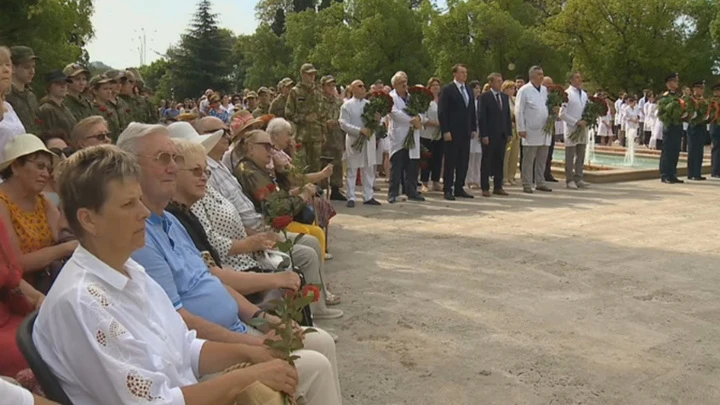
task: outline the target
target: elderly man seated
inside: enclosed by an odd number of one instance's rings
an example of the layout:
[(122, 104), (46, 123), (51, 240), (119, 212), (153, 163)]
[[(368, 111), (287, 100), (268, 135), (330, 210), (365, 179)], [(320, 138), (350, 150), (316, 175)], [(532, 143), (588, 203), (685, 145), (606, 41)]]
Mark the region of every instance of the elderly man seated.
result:
[[(65, 215), (80, 244), (58, 278), (41, 308), (33, 334), (33, 341), (72, 402), (76, 404), (145, 404), (150, 403), (200, 405), (235, 404), (237, 397), (248, 387), (257, 382), (292, 395), (296, 393), (298, 378), (296, 370), (287, 363), (274, 358), (270, 349), (256, 345), (220, 343), (198, 339), (195, 331), (189, 330), (160, 286), (130, 257), (132, 252), (145, 245), (145, 223), (150, 213), (141, 200), (140, 169), (133, 156), (110, 145), (82, 149), (68, 159), (61, 171), (59, 190)], [(324, 386), (333, 387), (333, 372), (328, 367), (316, 369), (319, 379), (299, 383), (309, 392), (328, 390)], [(226, 373), (198, 384), (198, 376), (220, 372), (239, 362), (250, 362), (256, 365)], [(330, 400), (314, 402), (318, 404), (336, 403), (333, 390)], [(325, 360), (318, 353), (317, 360)]]
[[(164, 210), (176, 192), (176, 177), (179, 169), (184, 167), (184, 160), (178, 153), (167, 129), (160, 125), (149, 125), (133, 123), (121, 135), (117, 143), (120, 148), (135, 155), (141, 167), (142, 202), (150, 211), (150, 216), (146, 219), (147, 237), (143, 248), (131, 255), (163, 288), (177, 311), (190, 329), (196, 330), (200, 338), (223, 342), (237, 342), (262, 347), (267, 329), (262, 331), (248, 327), (246, 323), (257, 317), (263, 317), (274, 323), (277, 319), (265, 313), (232, 288), (226, 287), (208, 268), (187, 232), (177, 218)], [(341, 403), (334, 340), (327, 332), (320, 330), (305, 337), (305, 346), (308, 350), (301, 351), (296, 364), (299, 376), (298, 395), (309, 404), (333, 405)], [(328, 384), (317, 384), (316, 376), (324, 375), (329, 371), (334, 381)], [(218, 269), (215, 271), (236, 273), (231, 270)]]

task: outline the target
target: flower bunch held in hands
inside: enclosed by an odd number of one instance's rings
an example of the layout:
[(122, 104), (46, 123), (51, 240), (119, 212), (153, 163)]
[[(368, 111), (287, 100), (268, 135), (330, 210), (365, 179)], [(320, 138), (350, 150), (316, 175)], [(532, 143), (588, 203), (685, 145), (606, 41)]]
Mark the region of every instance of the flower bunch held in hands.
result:
[(690, 120), (691, 123), (700, 125), (705, 124), (709, 121), (710, 117), (710, 105), (706, 99), (702, 98), (692, 98), (692, 103), (694, 113)]
[[(316, 302), (321, 298), (320, 289), (317, 285), (306, 285), (297, 292), (289, 291), (281, 298), (272, 301), (273, 313), (277, 318), (273, 318), (272, 321), (265, 317), (257, 317), (250, 321), (250, 325), (262, 329), (268, 328), (270, 332), (263, 344), (279, 353), (280, 357), (294, 367), (299, 356), (291, 354), (304, 348), (304, 338), (306, 334), (317, 332), (317, 329), (309, 328), (301, 329), (297, 324), (302, 321), (304, 311), (309, 304)], [(285, 405), (296, 405), (295, 399), (284, 393)]]
[(562, 105), (568, 102), (568, 96), (563, 87), (559, 85), (552, 85), (547, 88), (548, 93), (546, 105), (548, 109), (548, 117), (544, 129), (544, 133), (549, 136), (554, 136), (555, 130), (555, 124), (558, 118), (559, 110)]
[(687, 120), (687, 118), (692, 115), (687, 102), (684, 97), (682, 98), (672, 93), (666, 92), (658, 103), (658, 117), (665, 126), (678, 125)]
[[(587, 103), (584, 108), (581, 119), (586, 122), (587, 131), (596, 129), (598, 125), (598, 119), (606, 115), (608, 111), (608, 106), (604, 97), (598, 97), (590, 96)], [(586, 133), (583, 128), (576, 124), (576, 127), (569, 136), (569, 139), (574, 142), (578, 142)]]
[(708, 123), (713, 124), (717, 124), (720, 117), (720, 98), (714, 97), (708, 101)]
[[(418, 85), (408, 88), (409, 98), (404, 110), (408, 115), (414, 118), (420, 116), (420, 114), (426, 113), (429, 108), (430, 104), (434, 99), (434, 96), (430, 90), (423, 86)], [(408, 150), (413, 150), (416, 146), (414, 135), (415, 128), (411, 126), (404, 142), (403, 147)]]
[(255, 198), (262, 203), (262, 211), (267, 225), (274, 231), (281, 232), (284, 236), (284, 241), (277, 243), (277, 249), (289, 255), (292, 268), (294, 269), (293, 247), (299, 241), (303, 234), (299, 234), (293, 239), (288, 238), (287, 231), (287, 226), (294, 221), (295, 209), (290, 198), (288, 192), (278, 189), (276, 185), (272, 183), (255, 191)]
[[(392, 97), (381, 91), (376, 91), (369, 94), (367, 98), (368, 102), (365, 106), (362, 115), (362, 117), (365, 127), (371, 131), (371, 135), (366, 137), (360, 137), (356, 144), (360, 143), (360, 139), (367, 140), (375, 133), (376, 139), (382, 139), (388, 136), (387, 130), (383, 124), (377, 119), (378, 116), (382, 118), (390, 113), (394, 104)], [(361, 151), (362, 147), (361, 145), (359, 149), (355, 148)]]

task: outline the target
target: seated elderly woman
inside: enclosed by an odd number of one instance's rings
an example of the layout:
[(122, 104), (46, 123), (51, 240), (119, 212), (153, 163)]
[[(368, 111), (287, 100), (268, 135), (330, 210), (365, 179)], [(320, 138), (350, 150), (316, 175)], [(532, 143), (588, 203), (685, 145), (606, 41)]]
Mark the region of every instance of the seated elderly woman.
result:
[(76, 124), (71, 134), (71, 145), (74, 150), (79, 150), (87, 147), (104, 144), (107, 144), (111, 142), (111, 134), (109, 130), (107, 121), (101, 116), (91, 116), (83, 119)]
[[(39, 134), (39, 137), (50, 151), (60, 158), (62, 160), (72, 154), (72, 149), (68, 146), (64, 132), (65, 131), (50, 131)], [(57, 207), (59, 204), (59, 197), (57, 193), (55, 178), (57, 171), (55, 171), (48, 182), (44, 190), (44, 195), (48, 197)]]
[(53, 271), (58, 268), (57, 261), (69, 257), (77, 246), (76, 240), (58, 244), (60, 231), (64, 222), (58, 209), (49, 198), (42, 193), (50, 181), (54, 163), (57, 157), (47, 149), (41, 140), (34, 135), (25, 134), (12, 139), (5, 147), (5, 161), (0, 164), (0, 176), (4, 181), (0, 186), (0, 218), (7, 224), (13, 224), (8, 228), (11, 244), (22, 253), (19, 259), (25, 273), (25, 278), (32, 285), (43, 292), (47, 291), (52, 283)]
[[(298, 373), (286, 362), (273, 358), (272, 353), (264, 347), (222, 343), (197, 339), (195, 331), (189, 330), (160, 286), (130, 257), (131, 253), (145, 244), (145, 220), (151, 214), (141, 200), (140, 169), (134, 157), (110, 145), (88, 148), (76, 153), (64, 163), (60, 177), (60, 191), (64, 212), (72, 229), (80, 240), (80, 245), (67, 264), (68, 270), (61, 273), (40, 311), (33, 334), (33, 340), (40, 353), (74, 404), (129, 404), (152, 403), (197, 405), (236, 404), (253, 384), (259, 383), (278, 391), (294, 394), (298, 383)], [(250, 362), (256, 365), (235, 370), (200, 383), (197, 377), (219, 372), (239, 362)]]

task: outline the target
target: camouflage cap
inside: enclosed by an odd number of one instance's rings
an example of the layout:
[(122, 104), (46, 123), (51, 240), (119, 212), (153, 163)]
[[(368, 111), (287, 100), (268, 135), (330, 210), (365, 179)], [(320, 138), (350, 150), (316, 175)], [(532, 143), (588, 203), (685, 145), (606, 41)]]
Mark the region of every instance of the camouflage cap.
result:
[(145, 86), (145, 82), (137, 68), (128, 68), (127, 67), (126, 72), (131, 72), (133, 75), (136, 82), (140, 84), (140, 88)]
[(331, 83), (336, 83), (336, 79), (331, 75), (325, 75), (327, 76), (323, 76), (320, 81), (321, 85), (323, 85)]
[(69, 77), (73, 77), (78, 75), (82, 73), (89, 75), (90, 71), (81, 65), (77, 63), (73, 63), (66, 65), (63, 71), (64, 74)]
[(283, 78), (278, 84), (278, 88), (291, 87), (294, 83), (295, 82), (291, 79), (287, 77), (285, 78)]
[(306, 74), (316, 73), (317, 71), (313, 65), (309, 63), (306, 63), (302, 65), (300, 71), (302, 74)]
[(245, 97), (246, 99), (251, 98), (257, 99), (258, 95), (256, 92), (252, 91), (250, 91), (250, 93), (249, 91)]
[(118, 81), (124, 77), (125, 77), (125, 72), (120, 70), (115, 69), (111, 69), (106, 71), (102, 74), (104, 75), (112, 80), (117, 81)]
[(268, 88), (263, 86), (258, 89), (257, 92), (258, 95), (263, 93), (268, 94), (269, 94), (269, 90)]
[(134, 73), (133, 72), (129, 70), (125, 70), (123, 73), (125, 78), (126, 78), (130, 81), (136, 81), (136, 77)]
[(95, 76), (90, 79), (89, 86), (92, 87), (103, 84), (113, 81), (114, 80), (108, 77), (104, 74), (100, 74)]
[(14, 46), (10, 48), (11, 54), (11, 60), (14, 65), (19, 65), (27, 62), (31, 60), (39, 60), (40, 58), (36, 56), (31, 48), (26, 46)]

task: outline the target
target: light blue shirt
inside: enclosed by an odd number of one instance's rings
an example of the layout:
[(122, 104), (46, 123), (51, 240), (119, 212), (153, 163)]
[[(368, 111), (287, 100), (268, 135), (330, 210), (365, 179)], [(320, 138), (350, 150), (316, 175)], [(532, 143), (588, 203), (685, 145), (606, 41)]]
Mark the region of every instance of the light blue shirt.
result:
[(163, 217), (153, 213), (146, 221), (146, 242), (145, 247), (135, 252), (131, 257), (145, 268), (146, 272), (163, 288), (177, 310), (184, 308), (192, 314), (236, 332), (246, 333), (248, 328), (239, 318), (239, 308), (236, 302), (219, 279), (211, 274), (189, 235), (178, 219), (168, 212), (164, 212)]

